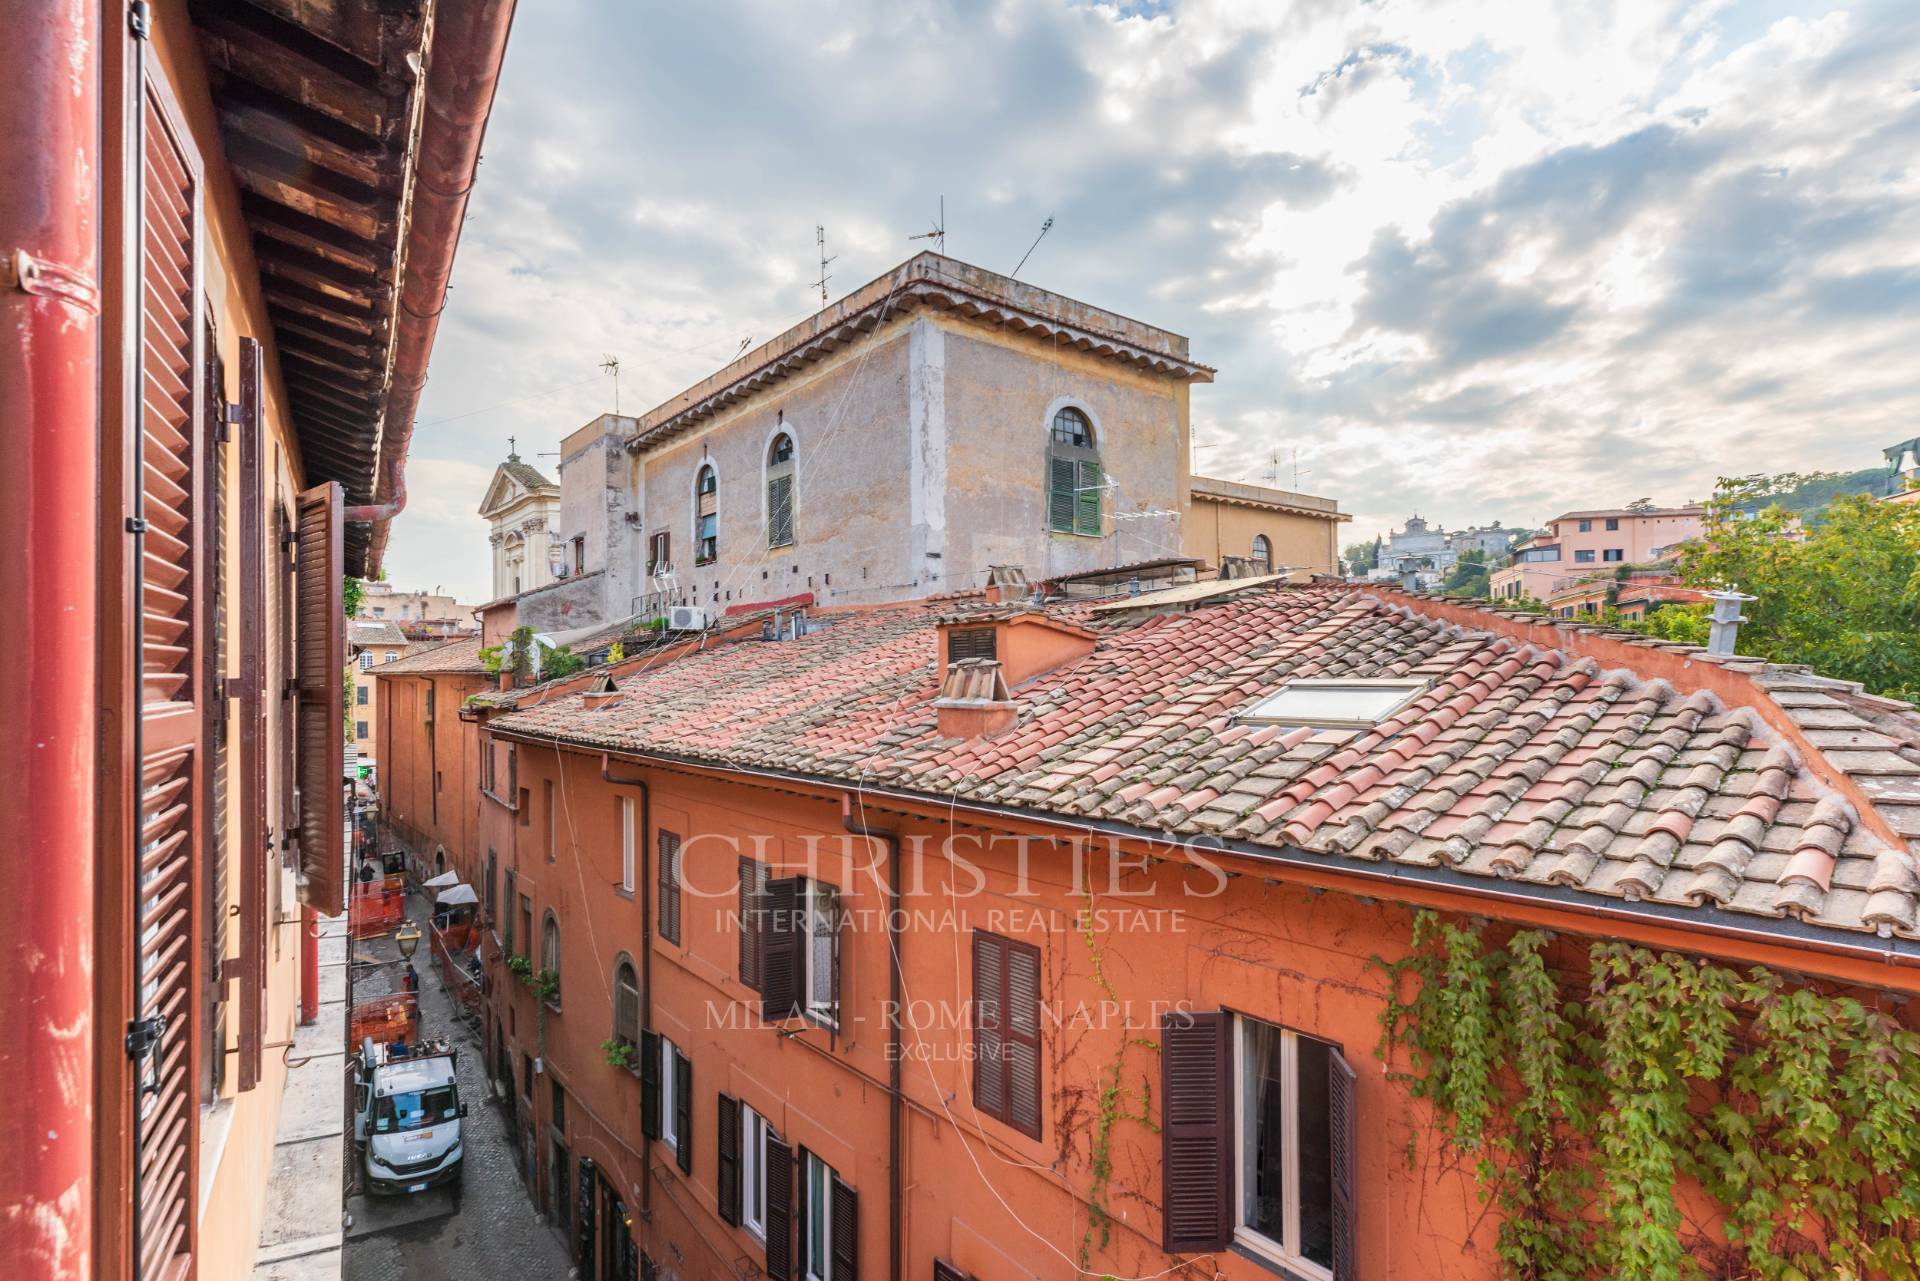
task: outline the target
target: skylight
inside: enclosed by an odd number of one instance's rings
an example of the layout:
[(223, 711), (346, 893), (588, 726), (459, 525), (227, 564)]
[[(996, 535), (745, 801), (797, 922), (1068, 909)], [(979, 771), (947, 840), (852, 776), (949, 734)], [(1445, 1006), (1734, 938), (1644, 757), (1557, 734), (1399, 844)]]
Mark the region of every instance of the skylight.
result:
[(1352, 678), (1297, 679), (1242, 714), (1239, 720), (1249, 724), (1297, 726), (1337, 729), (1365, 729), (1373, 726), (1400, 709), (1430, 685), (1425, 679)]

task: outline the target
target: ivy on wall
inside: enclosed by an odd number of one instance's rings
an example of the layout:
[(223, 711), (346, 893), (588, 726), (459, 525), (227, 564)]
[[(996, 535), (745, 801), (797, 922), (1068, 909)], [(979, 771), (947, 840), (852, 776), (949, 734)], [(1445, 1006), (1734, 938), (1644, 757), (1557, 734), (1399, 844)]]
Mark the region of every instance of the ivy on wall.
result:
[(1525, 930), (1496, 945), (1479, 928), (1420, 913), (1409, 956), (1392, 964), (1373, 958), (1393, 980), (1379, 1053), (1405, 1052), (1413, 1071), (1389, 1074), (1433, 1106), (1438, 1142), (1472, 1162), (1481, 1193), (1502, 1215), (1497, 1248), (1507, 1276), (1547, 1281), (1608, 1276), (1667, 1279), (1920, 1276), (1920, 1036), (1859, 1000), (1806, 987), (1761, 968), (1735, 969), (1699, 958), (1602, 941), (1589, 948), (1587, 992), (1571, 994), (1545, 958), (1548, 935)]

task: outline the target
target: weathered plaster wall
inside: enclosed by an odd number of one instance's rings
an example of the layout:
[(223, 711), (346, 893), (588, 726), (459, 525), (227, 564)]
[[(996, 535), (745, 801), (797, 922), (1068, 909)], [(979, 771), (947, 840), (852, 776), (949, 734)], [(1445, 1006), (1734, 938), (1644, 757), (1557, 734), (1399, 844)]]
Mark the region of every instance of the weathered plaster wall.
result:
[[(667, 528), (678, 595), (687, 603), (725, 605), (811, 591), (823, 602), (898, 598), (940, 589), (917, 584), (901, 519), (909, 501), (910, 474), (908, 413), (912, 319), (889, 322), (867, 339), (641, 459), (642, 525), (636, 536), (643, 561), (652, 532)], [(764, 462), (777, 429), (790, 429), (796, 439), (794, 545), (784, 548), (767, 548)], [(718, 471), (719, 554), (712, 564), (695, 565), (695, 476), (700, 464), (711, 459)]]
[(560, 534), (567, 540), (570, 558), (573, 538), (582, 537), (585, 571), (604, 571), (602, 616), (611, 619), (629, 615), (633, 596), (639, 591), (634, 560), (639, 531), (625, 519), (633, 504), (624, 441), (637, 421), (629, 417), (603, 414), (570, 435), (562, 442), (559, 480), (561, 491)]
[(517, 626), (531, 627), (536, 634), (569, 630), (610, 621), (603, 612), (605, 605), (602, 587), (602, 575), (591, 571), (585, 575), (562, 580), (517, 598)]
[[(1031, 580), (1180, 553), (1178, 526), (1188, 445), (1185, 385), (1075, 351), (943, 317), (934, 322), (943, 338), (949, 520), (943, 544), (943, 591), (981, 587), (990, 564), (1022, 564)], [(1103, 498), (1103, 535), (1098, 538), (1048, 532), (1046, 470), (1051, 417), (1065, 403), (1083, 408), (1094, 424), (1104, 471), (1112, 486)]]
[(1271, 540), (1274, 564), (1333, 573), (1341, 524), (1335, 520), (1215, 502), (1195, 493), (1189, 508), (1181, 539), (1186, 553), (1218, 566), (1221, 555), (1251, 557), (1253, 537), (1264, 534)]

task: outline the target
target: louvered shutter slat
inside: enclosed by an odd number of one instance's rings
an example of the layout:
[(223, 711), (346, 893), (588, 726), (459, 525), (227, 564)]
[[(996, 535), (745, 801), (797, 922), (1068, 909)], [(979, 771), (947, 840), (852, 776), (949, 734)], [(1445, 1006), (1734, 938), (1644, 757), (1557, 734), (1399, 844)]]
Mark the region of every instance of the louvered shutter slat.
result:
[(757, 910), (762, 987), (762, 1019), (770, 1022), (793, 1018), (801, 1012), (803, 969), (800, 950), (804, 943), (804, 935), (799, 925), (804, 878), (791, 877), (769, 880)]
[(832, 1180), (830, 1209), (832, 1268), (831, 1275), (834, 1281), (857, 1281), (858, 1267), (858, 1198), (854, 1189), (836, 1177)]
[(341, 765), (343, 746), (343, 672), (345, 664), (343, 586), (343, 496), (339, 484), (330, 482), (303, 492), (299, 498), (296, 565), (299, 620), (296, 644), (298, 688), (297, 725), (300, 798), (299, 837), (305, 901), (322, 915), (337, 915), (343, 910), (345, 814)]
[(648, 1140), (661, 1138), (662, 1100), (661, 1056), (661, 1040), (658, 1034), (649, 1030), (641, 1033), (640, 1049), (642, 1133)]
[(793, 1268), (793, 1150), (788, 1144), (769, 1134), (765, 1142), (764, 1157), (766, 1192), (765, 1226), (766, 1232), (765, 1272), (770, 1281), (791, 1281)]
[(691, 1061), (676, 1049), (674, 1056), (675, 1088), (675, 1130), (677, 1163), (684, 1173), (691, 1173), (693, 1165), (692, 1116), (692, 1092)]
[(1049, 508), (1049, 527), (1052, 531), (1071, 533), (1075, 527), (1074, 487), (1076, 470), (1073, 458), (1050, 457), (1048, 470)]
[(759, 931), (756, 905), (765, 881), (765, 865), (743, 855), (739, 860), (738, 909), (738, 949), (739, 977), (746, 986), (757, 990), (761, 984), (759, 964)]
[(1006, 997), (1004, 1011), (1008, 1119), (1012, 1125), (1032, 1137), (1039, 1138), (1041, 1122), (1040, 1004), (1040, 957), (1037, 948), (1012, 942), (1006, 949)]
[(740, 1222), (741, 1192), (740, 1108), (737, 1100), (721, 1092), (717, 1097), (716, 1120), (716, 1195), (718, 1212), (725, 1223), (736, 1225)]
[(1334, 1281), (1352, 1281), (1355, 1276), (1356, 1215), (1355, 1186), (1356, 1118), (1355, 1112), (1356, 1072), (1338, 1050), (1329, 1050), (1329, 1117), (1331, 1150), (1332, 1214), (1332, 1252)]
[(1098, 461), (1082, 459), (1077, 464), (1074, 522), (1075, 533), (1099, 536), (1101, 528), (1102, 471)]
[(1163, 1245), (1168, 1252), (1198, 1252), (1225, 1249), (1229, 1238), (1230, 1138), (1228, 1077), (1230, 1069), (1228, 1016), (1221, 1012), (1169, 1013), (1162, 1020)]
[(1006, 1062), (1002, 1007), (1005, 968), (1004, 939), (977, 931), (974, 936), (973, 963), (975, 1038), (974, 1070), (976, 1107), (995, 1117), (1004, 1117), (1006, 1110)]

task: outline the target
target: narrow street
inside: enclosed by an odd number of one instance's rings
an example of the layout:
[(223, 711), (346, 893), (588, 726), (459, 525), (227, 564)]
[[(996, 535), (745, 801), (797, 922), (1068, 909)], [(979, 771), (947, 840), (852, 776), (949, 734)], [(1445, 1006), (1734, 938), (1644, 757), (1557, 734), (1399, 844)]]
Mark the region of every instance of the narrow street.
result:
[[(490, 1096), (480, 1036), (462, 1023), (423, 942), (414, 963), (420, 977), (420, 1004), (425, 1036), (447, 1038), (458, 1050), (456, 1070), (461, 1098), (470, 1108), (463, 1125), (464, 1174), (460, 1182), (408, 1198), (359, 1196), (350, 1123), (347, 1136), (348, 1210), (354, 1219), (346, 1234), (345, 1281), (544, 1281), (568, 1277), (571, 1264), (554, 1231), (541, 1221), (516, 1169), (509, 1130), (499, 1104)], [(392, 941), (383, 939), (356, 944), (356, 956), (384, 960), (394, 955)], [(409, 918), (427, 932), (430, 906), (418, 894), (409, 894), (406, 908)], [(379, 970), (362, 970), (377, 986)]]

